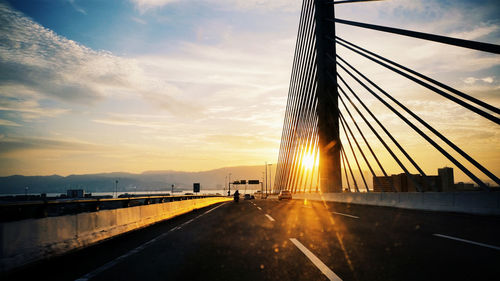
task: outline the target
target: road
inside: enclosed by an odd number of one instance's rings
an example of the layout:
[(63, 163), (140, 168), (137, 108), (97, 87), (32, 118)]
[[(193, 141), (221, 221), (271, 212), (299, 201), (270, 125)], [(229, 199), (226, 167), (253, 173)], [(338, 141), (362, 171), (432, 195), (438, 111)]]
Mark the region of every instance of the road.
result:
[(91, 247), (25, 267), (2, 278), (6, 280), (75, 280), (495, 280), (500, 276), (500, 217), (416, 211), (392, 208), (294, 200), (289, 201), (267, 200), (243, 200), (238, 203), (231, 202), (205, 208), (110, 240)]

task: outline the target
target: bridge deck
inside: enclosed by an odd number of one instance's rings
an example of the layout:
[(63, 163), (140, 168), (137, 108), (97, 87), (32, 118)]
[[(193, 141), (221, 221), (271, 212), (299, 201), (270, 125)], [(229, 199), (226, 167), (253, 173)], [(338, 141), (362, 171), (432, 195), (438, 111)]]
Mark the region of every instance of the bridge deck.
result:
[[(499, 276), (500, 251), (487, 245), (499, 246), (500, 218), (496, 217), (415, 211), (392, 208), (317, 202), (310, 202), (305, 206), (303, 201), (251, 200), (205, 208), (147, 228), (127, 234), (92, 247), (26, 267), (19, 271), (9, 274), (6, 279), (19, 280), (30, 277), (39, 279), (43, 276), (52, 280), (76, 280), (80, 278), (96, 280), (330, 280), (320, 271), (318, 261), (343, 280), (486, 280), (493, 276)], [(445, 237), (455, 237), (485, 244), (481, 245), (450, 239)], [(303, 247), (298, 246), (297, 240)]]

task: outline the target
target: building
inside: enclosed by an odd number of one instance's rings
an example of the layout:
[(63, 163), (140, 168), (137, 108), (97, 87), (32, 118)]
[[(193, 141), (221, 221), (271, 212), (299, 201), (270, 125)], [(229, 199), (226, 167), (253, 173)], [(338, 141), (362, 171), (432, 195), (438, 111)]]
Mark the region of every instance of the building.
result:
[(438, 170), (438, 174), (441, 179), (441, 188), (443, 192), (448, 192), (453, 191), (455, 190), (454, 183), (454, 177), (453, 168), (447, 167), (443, 167), (445, 168), (439, 168)]
[(477, 190), (477, 188), (475, 188), (473, 183), (469, 183), (459, 182), (458, 183), (454, 185), (455, 190), (460, 191), (470, 191)]
[(454, 186), (453, 169), (448, 167), (438, 169), (438, 175), (427, 175), (425, 178), (420, 175), (410, 175), (411, 179), (404, 173), (389, 176), (373, 177), (373, 187), (374, 192), (392, 192), (394, 189), (398, 192), (417, 192), (418, 190), (417, 185), (421, 187), (425, 191), (432, 191), (436, 192), (447, 191), (454, 191)]
[(393, 180), (392, 176), (382, 176), (380, 177), (374, 177), (373, 180), (373, 187), (375, 192), (392, 192), (393, 190)]
[(71, 190), (67, 190), (67, 197), (70, 198), (83, 198), (85, 195), (85, 193), (83, 189), (69, 189)]

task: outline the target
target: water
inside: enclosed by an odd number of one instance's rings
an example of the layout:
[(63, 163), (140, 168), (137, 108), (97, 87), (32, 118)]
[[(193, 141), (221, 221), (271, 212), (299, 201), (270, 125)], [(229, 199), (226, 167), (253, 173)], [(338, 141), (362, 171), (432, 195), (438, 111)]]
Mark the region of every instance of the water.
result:
[[(114, 198), (121, 195), (126, 193), (129, 194), (138, 194), (142, 195), (157, 194), (183, 195), (186, 193), (192, 193), (194, 194), (192, 189), (188, 189), (184, 190), (174, 190), (174, 194), (170, 191), (156, 191), (158, 190), (150, 191), (129, 191), (125, 192), (120, 190), (115, 196), (115, 192), (111, 191), (112, 192), (92, 192), (92, 196), (110, 196)], [(223, 195), (227, 195), (227, 189), (223, 189), (205, 190), (202, 189), (197, 195), (213, 195), (217, 194)], [(238, 189), (240, 194), (252, 194), (261, 189), (246, 189)], [(57, 197), (65, 193), (46, 193), (46, 197)], [(26, 193), (19, 193), (17, 194), (0, 194), (0, 196), (22, 196)], [(27, 193), (34, 196), (40, 195), (40, 193)], [(231, 190), (231, 196), (237, 190), (233, 188)]]

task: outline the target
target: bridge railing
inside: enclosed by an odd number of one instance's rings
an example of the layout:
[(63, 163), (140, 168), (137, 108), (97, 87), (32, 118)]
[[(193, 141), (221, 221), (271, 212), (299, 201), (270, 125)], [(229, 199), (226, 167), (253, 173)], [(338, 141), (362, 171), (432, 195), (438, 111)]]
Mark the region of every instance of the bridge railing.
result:
[(156, 195), (158, 196), (134, 196), (118, 198), (62, 199), (36, 200), (30, 201), (0, 202), (0, 222), (14, 221), (32, 218), (38, 218), (58, 216), (74, 214), (85, 212), (95, 212), (101, 210), (107, 210), (137, 206), (163, 203), (186, 200), (216, 197), (223, 197), (219, 195), (186, 195), (164, 196)]

